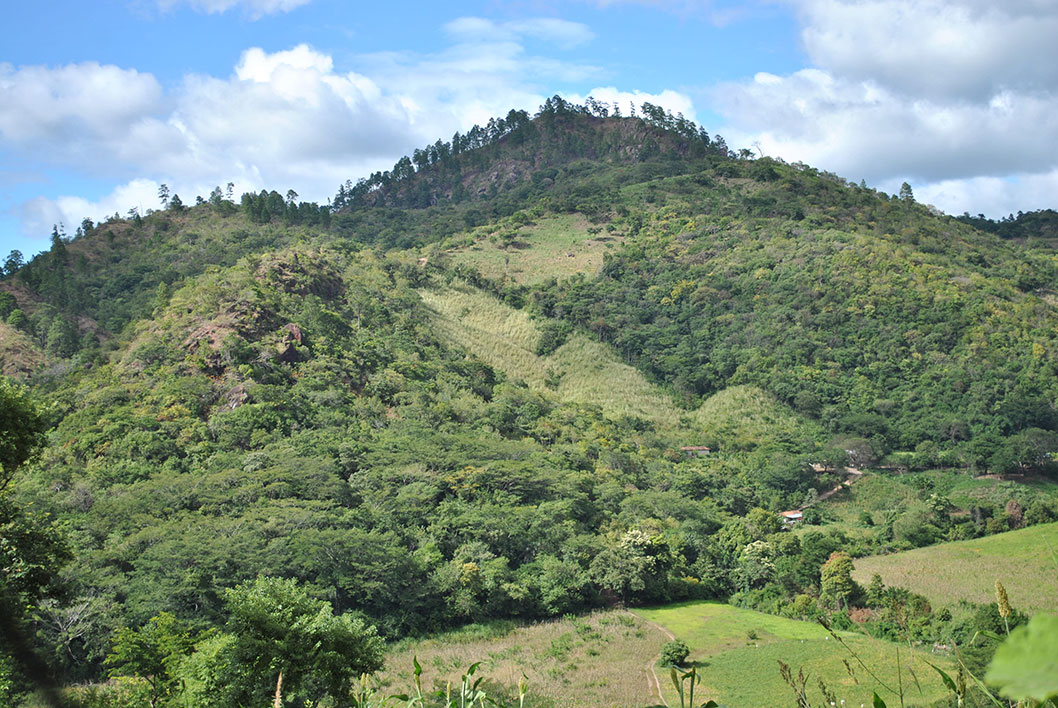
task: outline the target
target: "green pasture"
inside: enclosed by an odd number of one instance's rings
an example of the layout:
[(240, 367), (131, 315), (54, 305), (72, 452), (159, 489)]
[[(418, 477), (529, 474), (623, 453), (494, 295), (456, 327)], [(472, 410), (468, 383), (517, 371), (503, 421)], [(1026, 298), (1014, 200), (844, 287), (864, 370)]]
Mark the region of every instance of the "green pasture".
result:
[[(906, 646), (877, 640), (854, 633), (840, 633), (841, 643), (819, 624), (774, 616), (719, 603), (691, 602), (635, 611), (639, 616), (668, 630), (691, 647), (690, 659), (702, 674), (703, 698), (712, 698), (730, 708), (752, 708), (796, 705), (795, 695), (780, 674), (780, 660), (790, 666), (795, 677), (802, 670), (807, 677), (808, 699), (814, 704), (825, 703), (818, 682), (823, 681), (830, 691), (847, 706), (870, 705), (874, 690), (891, 705), (899, 705), (898, 693), (902, 684), (906, 705), (926, 705), (946, 694), (938, 675), (924, 663), (925, 659), (947, 668), (947, 660), (919, 649), (910, 654)], [(679, 700), (669, 683), (665, 687), (670, 705)]]
[(883, 556), (875, 556), (857, 559), (853, 576), (859, 583), (867, 583), (876, 572), (886, 585), (901, 586), (926, 596), (935, 605), (942, 606), (964, 600), (980, 603), (995, 602), (995, 580), (1000, 580), (1006, 589), (1011, 603), (1017, 609), (1031, 613), (1041, 611), (1058, 611), (1058, 523), (1039, 525), (973, 540), (946, 543)]

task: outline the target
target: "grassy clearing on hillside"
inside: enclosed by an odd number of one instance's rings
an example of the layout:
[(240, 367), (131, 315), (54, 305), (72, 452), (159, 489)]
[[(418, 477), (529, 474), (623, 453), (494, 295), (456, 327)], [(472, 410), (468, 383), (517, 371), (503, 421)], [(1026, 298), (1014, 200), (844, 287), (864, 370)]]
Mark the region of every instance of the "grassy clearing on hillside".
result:
[(539, 336), (537, 325), (525, 312), (514, 309), (479, 291), (449, 288), (442, 290), (422, 290), (420, 295), (434, 314), (434, 324), (445, 338), (485, 361), (512, 379), (521, 379), (533, 389), (564, 401), (597, 406), (612, 417), (631, 415), (654, 421), (666, 427), (676, 424), (685, 412), (680, 410), (661, 392), (632, 367), (620, 362), (612, 350), (579, 334), (572, 335), (568, 341), (547, 357), (534, 354)]
[(539, 219), (535, 224), (519, 229), (513, 245), (505, 248), (499, 243), (487, 238), (479, 239), (472, 245), (459, 248), (451, 252), (452, 263), (470, 265), (490, 279), (501, 280), (506, 276), (518, 284), (536, 284), (551, 277), (562, 278), (578, 273), (596, 274), (602, 266), (604, 252), (613, 248), (620, 238), (605, 232), (593, 235), (588, 230), (590, 226), (587, 220), (580, 214), (562, 214)]
[(608, 611), (587, 616), (523, 626), (510, 622), (475, 625), (429, 639), (406, 640), (394, 646), (386, 658), (386, 670), (379, 676), (388, 691), (403, 691), (412, 685), (412, 658), (416, 655), (423, 668), (423, 689), (443, 689), (447, 681), (457, 686), (461, 675), (473, 662), (483, 662), (478, 674), (510, 691), (515, 689), (523, 673), (528, 677), (529, 693), (528, 706), (644, 706), (658, 703), (658, 696), (650, 690), (649, 668), (658, 657), (666, 635), (636, 616), (623, 611)]
[(609, 417), (634, 416), (655, 422), (662, 429), (693, 430), (688, 444), (698, 444), (707, 439), (724, 448), (749, 449), (768, 442), (799, 442), (806, 446), (818, 435), (817, 425), (798, 416), (767, 393), (753, 386), (735, 386), (708, 398), (696, 412), (677, 408), (672, 399), (634, 368), (622, 362), (612, 348), (576, 332), (551, 355), (541, 356), (534, 354), (540, 333), (536, 322), (527, 315), (474, 288), (446, 288), (419, 292), (433, 314), (433, 322), (443, 337), (480, 358), (512, 379), (520, 379), (537, 392), (568, 402), (599, 406)]
[[(818, 686), (819, 678), (848, 706), (870, 705), (872, 690), (886, 698), (895, 697), (872, 679), (839, 643), (817, 624), (778, 617), (718, 603), (693, 602), (636, 611), (638, 615), (671, 631), (691, 648), (690, 659), (698, 666), (702, 676), (703, 698), (712, 698), (731, 708), (794, 705), (794, 694), (781, 678), (778, 661), (786, 662), (795, 673), (802, 668), (809, 677), (809, 698), (815, 703), (822, 699)], [(898, 645), (851, 633), (840, 633), (843, 639), (885, 683), (894, 688), (898, 685), (896, 662)], [(924, 693), (906, 687), (910, 682), (905, 670), (904, 678), (907, 702), (926, 704), (943, 696), (945, 692), (939, 678), (917, 655), (911, 660)], [(900, 647), (903, 667), (909, 666), (906, 648)], [(678, 700), (669, 686), (665, 685), (668, 701)], [(855, 678), (850, 675), (842, 660), (851, 664)], [(937, 662), (931, 654), (928, 660)]]
[(38, 368), (45, 358), (39, 347), (35, 346), (28, 336), (0, 320), (0, 373), (6, 376), (20, 376), (29, 374)]
[(707, 438), (723, 441), (725, 446), (741, 449), (751, 449), (763, 443), (792, 443), (803, 448), (822, 436), (818, 424), (799, 416), (768, 393), (754, 386), (741, 385), (728, 388), (711, 396), (693, 413), (693, 418), (703, 429)]
[(994, 583), (998, 578), (1006, 587), (1011, 604), (1019, 610), (1030, 612), (1058, 610), (1058, 550), (1058, 522), (1026, 528), (974, 540), (946, 543), (884, 556), (876, 556), (857, 559), (853, 576), (859, 583), (868, 583), (874, 573), (879, 573), (886, 585), (901, 586), (926, 596), (935, 605), (942, 606), (963, 599), (980, 603), (995, 602)]

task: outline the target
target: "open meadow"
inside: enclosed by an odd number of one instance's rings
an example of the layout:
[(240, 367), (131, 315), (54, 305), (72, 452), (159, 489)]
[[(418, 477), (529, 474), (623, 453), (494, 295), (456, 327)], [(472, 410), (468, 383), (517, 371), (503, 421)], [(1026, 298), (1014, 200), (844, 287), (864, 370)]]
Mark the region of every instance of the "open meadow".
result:
[[(946, 694), (937, 674), (923, 662), (924, 658), (947, 669), (947, 659), (917, 650), (910, 657), (906, 647), (848, 632), (839, 633), (847, 649), (818, 624), (779, 617), (715, 602), (700, 601), (629, 611), (614, 610), (526, 625), (509, 622), (477, 624), (426, 639), (408, 639), (391, 647), (380, 679), (383, 692), (405, 692), (412, 684), (413, 656), (421, 663), (423, 691), (444, 690), (447, 683), (458, 687), (461, 675), (475, 662), (482, 662), (477, 675), (486, 677), (488, 691), (514, 697), (523, 674), (529, 682), (528, 706), (619, 706), (680, 705), (666, 668), (657, 664), (663, 644), (673, 636), (686, 642), (691, 649), (690, 660), (703, 676), (699, 691), (703, 701), (711, 697), (729, 708), (796, 705), (796, 697), (780, 676), (780, 660), (808, 677), (808, 697), (815, 704), (824, 698), (818, 685), (821, 679), (833, 694), (849, 706), (870, 705), (874, 690), (893, 706), (902, 680), (906, 706), (926, 705)], [(873, 678), (848, 650), (854, 651), (878, 678)], [(904, 672), (897, 674), (898, 657)]]
[(449, 682), (458, 687), (461, 675), (473, 662), (483, 662), (476, 675), (486, 677), (489, 692), (502, 685), (505, 695), (512, 695), (523, 675), (528, 679), (529, 695), (526, 706), (646, 706), (659, 703), (650, 670), (667, 638), (664, 632), (629, 612), (616, 610), (523, 626), (510, 622), (473, 625), (428, 639), (410, 639), (395, 645), (386, 657), (386, 668), (380, 677), (386, 692), (405, 692), (412, 684), (413, 657), (417, 657), (423, 670), (422, 683), (424, 691), (443, 688)]
[[(715, 602), (690, 602), (635, 611), (640, 617), (666, 628), (691, 648), (690, 659), (700, 670), (702, 699), (711, 698), (730, 708), (759, 708), (763, 706), (797, 705), (794, 694), (780, 676), (779, 660), (789, 665), (795, 677), (800, 669), (808, 678), (808, 698), (814, 704), (825, 701), (819, 687), (820, 680), (847, 706), (870, 705), (874, 690), (891, 705), (897, 704), (896, 693), (903, 680), (906, 705), (925, 705), (946, 695), (940, 677), (921, 660), (926, 659), (941, 666), (948, 664), (943, 658), (919, 651), (909, 656), (907, 647), (848, 632), (838, 633), (846, 645), (854, 651), (880, 680), (871, 677), (846, 648), (818, 624), (774, 616)], [(669, 705), (678, 704), (678, 699), (669, 682), (663, 681)], [(917, 678), (921, 692), (906, 672), (909, 667)], [(902, 677), (897, 672), (897, 656), (904, 671)]]
[(973, 540), (946, 543), (883, 556), (875, 556), (856, 559), (853, 579), (865, 585), (876, 572), (886, 585), (905, 587), (926, 597), (938, 607), (964, 600), (980, 603), (995, 602), (995, 580), (1000, 580), (1006, 588), (1012, 607), (1029, 613), (1058, 610), (1058, 523), (1039, 525)]

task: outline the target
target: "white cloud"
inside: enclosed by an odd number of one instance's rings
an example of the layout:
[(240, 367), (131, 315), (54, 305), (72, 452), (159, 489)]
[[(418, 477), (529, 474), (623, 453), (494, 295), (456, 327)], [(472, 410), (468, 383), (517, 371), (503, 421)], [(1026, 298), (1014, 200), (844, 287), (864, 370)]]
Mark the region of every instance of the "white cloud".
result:
[(163, 11), (167, 11), (184, 3), (197, 11), (212, 14), (219, 14), (234, 9), (239, 9), (246, 13), (251, 19), (259, 19), (266, 15), (285, 13), (307, 4), (312, 0), (157, 0), (158, 7)]
[(59, 143), (67, 149), (85, 142), (114, 140), (120, 137), (130, 126), (149, 119), (162, 98), (162, 87), (152, 75), (93, 62), (88, 62), (56, 68), (37, 66), (15, 68), (10, 64), (0, 64), (0, 138), (14, 143), (32, 145), (36, 149)]
[(993, 174), (1043, 171), (1055, 165), (1055, 155), (1039, 146), (1058, 143), (1058, 106), (1052, 98), (1033, 94), (1003, 93), (992, 103), (946, 102), (906, 97), (871, 82), (842, 79), (822, 70), (806, 69), (785, 77), (759, 75), (750, 83), (721, 85), (714, 95), (724, 115), (737, 127), (729, 137), (743, 145), (758, 140), (766, 153), (803, 161), (857, 179), (864, 177), (873, 182), (895, 174), (911, 175), (917, 180), (934, 180), (980, 176), (983, 169)]
[(1052, 2), (971, 0), (797, 0), (804, 24), (802, 35), (804, 46), (814, 64), (854, 80), (871, 80), (915, 96), (935, 98), (946, 96), (981, 101), (1002, 90), (1052, 90), (1058, 77), (1058, 5)]
[(56, 68), (0, 66), (0, 135), (0, 150), (7, 150), (28, 164), (124, 183), (111, 194), (95, 202), (64, 196), (35, 199), (13, 209), (21, 215), (23, 232), (35, 232), (55, 221), (78, 222), (85, 215), (98, 218), (146, 201), (146, 206), (157, 205), (157, 183), (166, 182), (188, 202), (231, 180), (242, 189), (295, 189), (303, 198), (324, 202), (343, 181), (386, 168), (412, 149), (516, 108), (533, 111), (547, 96), (540, 88), (600, 74), (597, 67), (559, 60), (528, 51), (524, 42), (530, 37), (566, 48), (592, 39), (586, 26), (549, 18), (502, 23), (463, 18), (446, 29), (455, 40), (447, 49), (433, 54), (389, 53), (360, 56), (357, 72), (336, 70), (332, 57), (303, 44), (278, 53), (252, 48), (245, 51), (229, 76), (186, 75), (179, 84), (165, 91), (153, 76), (118, 67), (88, 63)]
[(1030, 202), (1054, 181), (1058, 155), (1046, 146), (1058, 144), (1058, 8), (1058, 3), (1035, 0), (1012, 0), (1000, 4), (985, 0), (786, 0), (797, 8), (802, 25), (802, 41), (813, 66), (782, 76), (760, 73), (751, 80), (716, 86), (710, 96), (728, 123), (721, 128), (733, 146), (759, 143), (766, 153), (811, 164), (853, 179), (865, 178), (883, 188), (907, 179), (942, 209), (996, 215), (1033, 207), (1012, 208), (1019, 192)]
[[(921, 202), (933, 204), (948, 213), (959, 214), (970, 210), (974, 214), (983, 213), (994, 218), (1025, 211), (1056, 207), (1056, 196), (1058, 192), (1058, 168), (1049, 172), (1008, 178), (981, 177), (959, 180), (945, 180), (925, 185), (915, 189), (916, 199)], [(894, 192), (898, 187), (890, 185), (887, 190)]]

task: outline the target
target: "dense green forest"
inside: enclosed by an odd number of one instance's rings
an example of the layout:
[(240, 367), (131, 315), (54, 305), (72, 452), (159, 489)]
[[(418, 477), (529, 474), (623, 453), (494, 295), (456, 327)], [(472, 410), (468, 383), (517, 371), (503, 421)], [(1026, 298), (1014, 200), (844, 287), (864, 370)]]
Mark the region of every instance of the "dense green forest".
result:
[[(1052, 290), (1058, 271), (1045, 217), (1018, 220), (1017, 234), (940, 214), (906, 194), (896, 199), (804, 165), (737, 153), (692, 123), (646, 103), (638, 116), (613, 115), (602, 103), (575, 106), (555, 98), (532, 117), (519, 111), (402, 159), (389, 171), (344, 184), (327, 207), (271, 191), (234, 198), (218, 189), (191, 207), (164, 190), (160, 210), (81, 225), (73, 239), (56, 229), (50, 250), (25, 263), (17, 252), (8, 257), (0, 287), (4, 373), (21, 377), (29, 392), (5, 381), (4, 396), (25, 413), (3, 427), (26, 433), (3, 452), (4, 567), (22, 569), (3, 582), (11, 620), (5, 632), (35, 646), (41, 665), (0, 655), (0, 697), (11, 702), (31, 689), (34, 673), (66, 683), (98, 681), (108, 675), (150, 676), (151, 704), (240, 705), (269, 698), (284, 658), (314, 646), (312, 669), (285, 669), (289, 695), (346, 706), (352, 680), (381, 662), (381, 637), (392, 640), (492, 618), (538, 619), (608, 607), (713, 597), (795, 618), (822, 616), (841, 628), (860, 626), (877, 636), (964, 643), (981, 630), (996, 633), (1027, 620), (991, 605), (939, 610), (907, 590), (852, 582), (851, 557), (991, 534), (1058, 519), (1055, 453), (1058, 448), (1058, 323)], [(455, 334), (469, 307), (445, 331), (429, 303), (453, 292), (529, 315), (539, 339), (526, 348), (525, 366), (552, 366), (561, 347), (587, 341), (639, 371), (663, 412), (645, 416), (577, 397), (575, 376), (592, 383), (588, 364), (521, 377)], [(526, 282), (480, 272), (466, 256), (486, 244), (510, 253), (532, 248), (535, 224), (572, 213), (606, 252), (601, 268)], [(903, 492), (848, 523), (816, 500), (846, 479), (846, 468), (882, 466)], [(1019, 475), (1021, 483), (994, 480), (967, 498), (954, 493), (958, 479), (984, 472)], [(300, 626), (299, 614), (319, 619), (277, 650), (276, 627)], [(803, 508), (808, 530), (791, 534), (777, 512)], [(144, 646), (163, 647), (162, 668), (145, 669)], [(997, 641), (967, 654), (982, 671)], [(341, 655), (359, 657), (342, 672), (333, 667)], [(680, 450), (706, 444), (708, 455)]]

